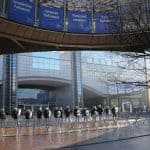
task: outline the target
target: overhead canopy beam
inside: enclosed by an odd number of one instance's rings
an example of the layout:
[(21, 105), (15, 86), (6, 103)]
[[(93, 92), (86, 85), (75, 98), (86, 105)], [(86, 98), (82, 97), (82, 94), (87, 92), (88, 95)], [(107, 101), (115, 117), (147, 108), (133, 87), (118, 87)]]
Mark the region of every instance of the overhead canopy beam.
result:
[(145, 41), (145, 33), (149, 38), (150, 36), (150, 31), (140, 32), (125, 33), (119, 34), (105, 34), (101, 35), (93, 34), (81, 34), (62, 32), (58, 32), (40, 29), (32, 27), (27, 26), (10, 21), (3, 18), (0, 18), (0, 54), (9, 53), (31, 52), (34, 51), (56, 50), (96, 50), (127, 51), (134, 51), (141, 52), (150, 47), (150, 41)]

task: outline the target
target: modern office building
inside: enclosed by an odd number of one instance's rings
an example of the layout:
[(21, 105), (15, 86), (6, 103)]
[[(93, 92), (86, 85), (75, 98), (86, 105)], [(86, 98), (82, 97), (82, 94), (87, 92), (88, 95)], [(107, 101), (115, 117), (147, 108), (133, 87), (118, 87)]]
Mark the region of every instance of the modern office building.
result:
[[(137, 61), (133, 61), (123, 53), (116, 53), (115, 51), (130, 52), (141, 52), (148, 51), (150, 47), (150, 31), (150, 4), (149, 0), (140, 1), (140, 0), (53, 0), (0, 0), (0, 50), (2, 55), (0, 61), (1, 107), (4, 107), (9, 113), (12, 107), (20, 105), (28, 107), (29, 106), (39, 107), (40, 105), (53, 107), (70, 105), (72, 108), (76, 105), (83, 106), (90, 106), (98, 104), (107, 105), (117, 105), (121, 108), (122, 104), (131, 104), (135, 107), (141, 107), (145, 105), (149, 105), (147, 90), (143, 84), (148, 82), (146, 59), (142, 57)], [(115, 52), (105, 52), (108, 51), (113, 51)]]
[[(12, 106), (29, 107), (50, 106), (52, 108), (55, 106), (64, 106), (70, 105), (72, 108), (76, 105), (91, 107), (91, 106), (101, 104), (104, 106), (109, 106), (116, 105), (120, 108), (122, 108), (122, 104), (131, 104), (135, 107), (142, 107), (147, 104), (147, 89), (141, 85), (136, 85), (135, 83), (141, 82), (145, 83), (146, 79), (146, 74), (142, 71), (145, 67), (142, 59), (138, 60), (138, 62), (131, 63), (132, 59), (121, 56), (124, 54), (117, 53), (93, 51), (53, 51), (49, 52), (42, 52), (24, 53), (8, 55), (1, 56), (1, 69), (1, 74), (0, 78), (1, 82), (1, 93), (3, 93), (1, 96), (1, 107), (7, 104), (8, 108)], [(76, 57), (77, 61), (74, 60), (74, 54), (78, 55)], [(8, 59), (11, 65), (7, 67)], [(5, 70), (7, 74), (4, 73)]]

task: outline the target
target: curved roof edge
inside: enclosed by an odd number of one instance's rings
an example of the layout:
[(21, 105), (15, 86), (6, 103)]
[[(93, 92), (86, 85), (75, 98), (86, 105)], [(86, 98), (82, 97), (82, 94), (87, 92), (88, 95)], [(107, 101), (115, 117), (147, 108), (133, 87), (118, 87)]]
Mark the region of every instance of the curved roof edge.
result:
[(58, 32), (40, 29), (39, 28), (31, 27), (24, 25), (2, 18), (0, 18), (0, 54), (7, 53), (14, 53), (38, 51), (53, 50), (109, 50), (130, 51), (134, 51), (141, 52), (145, 49), (150, 47), (150, 31), (145, 31), (128, 33), (99, 35), (95, 34), (80, 34), (64, 32)]

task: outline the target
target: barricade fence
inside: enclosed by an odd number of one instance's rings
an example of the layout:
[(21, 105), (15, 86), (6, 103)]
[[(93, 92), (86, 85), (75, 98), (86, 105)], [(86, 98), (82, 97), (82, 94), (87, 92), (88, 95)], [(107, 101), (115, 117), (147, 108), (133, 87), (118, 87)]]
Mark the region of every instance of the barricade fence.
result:
[(87, 116), (80, 115), (79, 117), (74, 116), (74, 114), (72, 114), (68, 117), (62, 116), (57, 118), (53, 115), (45, 119), (43, 115), (39, 120), (35, 114), (31, 117), (32, 118), (26, 119), (24, 115), (20, 115), (17, 119), (15, 119), (11, 116), (6, 116), (6, 119), (0, 119), (0, 127), (1, 129), (0, 136), (10, 136), (27, 135), (48, 134), (55, 132), (61, 133), (68, 132), (86, 131), (91, 130), (101, 130), (117, 128), (128, 127), (132, 128), (135, 127), (141, 127), (145, 125), (150, 125), (150, 112), (137, 112), (135, 113), (121, 112), (116, 114), (116, 119), (115, 117), (114, 119), (112, 114), (107, 115), (105, 114), (98, 115), (100, 114), (91, 115)]

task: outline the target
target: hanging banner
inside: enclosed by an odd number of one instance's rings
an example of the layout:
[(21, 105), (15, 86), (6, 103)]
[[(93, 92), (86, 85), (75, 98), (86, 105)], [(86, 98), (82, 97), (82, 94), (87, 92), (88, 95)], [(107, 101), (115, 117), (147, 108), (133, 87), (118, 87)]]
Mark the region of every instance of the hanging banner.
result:
[(61, 31), (63, 30), (64, 14), (64, 10), (60, 8), (57, 8), (49, 6), (42, 6), (41, 4), (40, 9), (40, 27), (47, 29), (49, 29)]
[(34, 24), (35, 14), (35, 4), (34, 0), (10, 0), (9, 7), (9, 12), (8, 16), (9, 18), (18, 22), (30, 25), (33, 25)]
[(120, 25), (119, 16), (117, 12), (98, 12), (95, 14), (96, 22), (96, 33), (103, 33), (101, 34), (106, 33), (118, 33), (120, 29)]
[(92, 32), (91, 31), (91, 13), (89, 12), (71, 11), (68, 11), (68, 31), (71, 32), (86, 33)]

